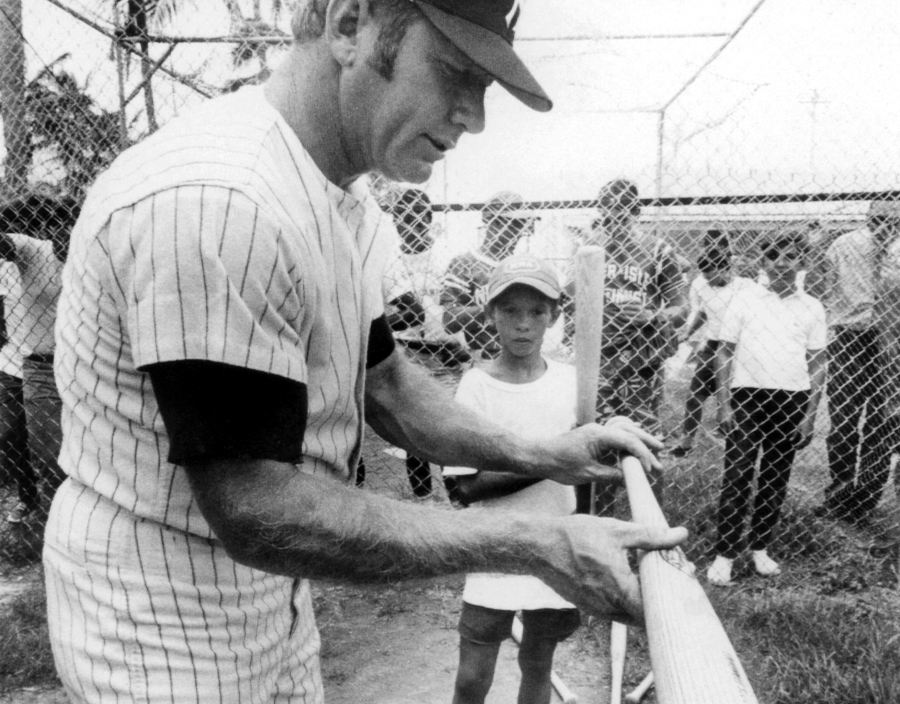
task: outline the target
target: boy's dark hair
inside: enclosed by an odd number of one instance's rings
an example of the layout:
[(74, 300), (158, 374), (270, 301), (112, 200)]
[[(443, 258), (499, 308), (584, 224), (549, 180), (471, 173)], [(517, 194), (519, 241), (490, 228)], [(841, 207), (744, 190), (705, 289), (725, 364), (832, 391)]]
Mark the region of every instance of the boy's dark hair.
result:
[(729, 268), (731, 265), (731, 259), (728, 253), (718, 250), (712, 250), (714, 251), (704, 252), (698, 259), (697, 265), (700, 272), (704, 273)]
[(806, 257), (809, 252), (809, 241), (807, 236), (803, 233), (799, 231), (781, 231), (764, 236), (760, 243), (760, 251), (764, 256), (771, 251), (779, 251), (791, 247), (795, 247), (802, 257)]

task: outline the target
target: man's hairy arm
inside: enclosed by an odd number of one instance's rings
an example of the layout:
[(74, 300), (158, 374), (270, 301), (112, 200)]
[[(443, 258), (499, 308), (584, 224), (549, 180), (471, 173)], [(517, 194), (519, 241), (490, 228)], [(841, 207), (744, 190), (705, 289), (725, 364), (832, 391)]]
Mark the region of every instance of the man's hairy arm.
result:
[(550, 479), (567, 484), (587, 483), (602, 477), (621, 477), (619, 469), (600, 464), (597, 459), (603, 450), (613, 449), (636, 456), (648, 470), (660, 466), (650, 451), (661, 446), (650, 434), (637, 429), (627, 430), (588, 424), (560, 436), (539, 442), (515, 435), (481, 415), (453, 401), (447, 391), (422, 370), (408, 362), (396, 349), (391, 356), (366, 372), (366, 421), (384, 438), (426, 460), (444, 465), (473, 467), (481, 470), (506, 472)]
[(619, 521), (583, 516), (552, 518), (473, 508), (458, 512), (402, 502), (352, 488), (331, 478), (306, 474), (294, 465), (267, 460), (229, 461), (218, 460), (188, 467), (188, 475), (200, 509), (229, 554), (239, 563), (270, 572), (298, 578), (315, 578), (359, 582), (390, 581), (483, 570), (516, 574), (533, 574), (590, 613), (633, 623), (641, 620), (639, 585), (628, 564), (627, 550), (668, 548), (684, 540), (684, 529), (654, 530)]

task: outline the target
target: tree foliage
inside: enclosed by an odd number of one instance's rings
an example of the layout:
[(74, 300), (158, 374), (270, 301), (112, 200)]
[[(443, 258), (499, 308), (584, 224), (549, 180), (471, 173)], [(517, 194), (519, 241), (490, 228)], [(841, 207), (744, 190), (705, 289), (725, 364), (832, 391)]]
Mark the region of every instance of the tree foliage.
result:
[(60, 192), (80, 199), (96, 177), (129, 144), (123, 132), (120, 112), (107, 111), (99, 107), (87, 91), (88, 85), (80, 86), (75, 78), (59, 66), (69, 56), (63, 55), (40, 72), (26, 87), (27, 121), (32, 144), (36, 153), (41, 151), (58, 160), (64, 174), (57, 187)]

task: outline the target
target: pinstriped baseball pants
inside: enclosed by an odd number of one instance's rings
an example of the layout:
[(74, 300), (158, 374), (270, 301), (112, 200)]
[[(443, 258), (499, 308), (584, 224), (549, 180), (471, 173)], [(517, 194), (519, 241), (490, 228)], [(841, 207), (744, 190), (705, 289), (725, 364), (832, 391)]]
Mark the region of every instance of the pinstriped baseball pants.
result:
[(57, 670), (71, 701), (96, 703), (121, 702), (270, 702), (298, 704), (322, 704), (324, 700), (319, 664), (319, 636), (315, 625), (308, 582), (270, 575), (238, 564), (229, 558), (220, 544), (137, 517), (79, 484), (67, 479), (55, 496), (46, 530), (44, 560), (51, 644)]

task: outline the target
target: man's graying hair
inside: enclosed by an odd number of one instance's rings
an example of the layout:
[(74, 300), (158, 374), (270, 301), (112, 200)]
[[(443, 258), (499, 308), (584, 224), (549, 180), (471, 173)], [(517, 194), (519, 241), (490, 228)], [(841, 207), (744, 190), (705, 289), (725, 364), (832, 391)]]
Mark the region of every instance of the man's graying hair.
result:
[[(380, 19), (381, 24), (376, 46), (376, 53), (371, 67), (387, 80), (392, 78), (396, 58), (408, 28), (414, 21), (425, 17), (412, 0), (370, 0), (369, 4), (371, 13)], [(292, 31), (295, 41), (302, 43), (311, 41), (321, 36), (324, 31), (326, 12), (329, 0), (308, 0), (297, 7), (292, 20)]]

